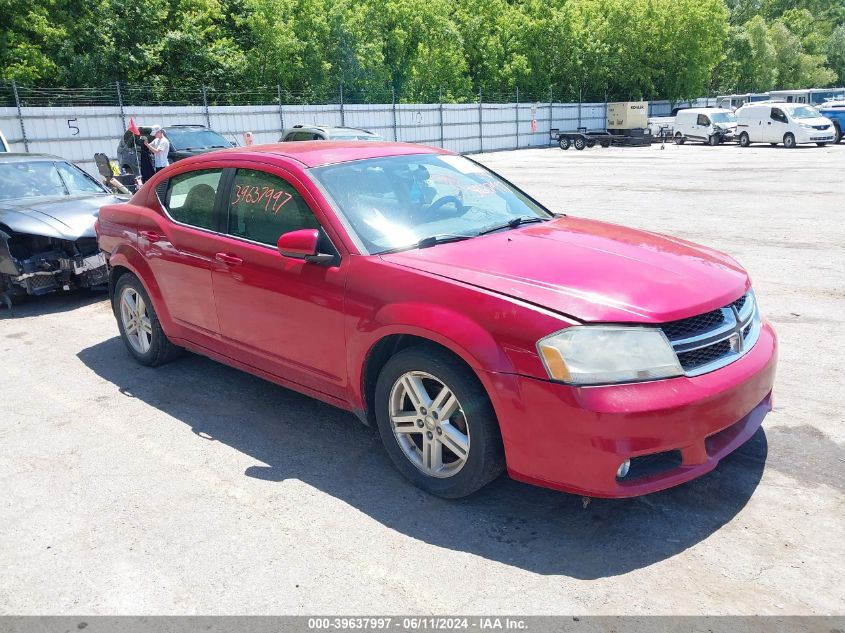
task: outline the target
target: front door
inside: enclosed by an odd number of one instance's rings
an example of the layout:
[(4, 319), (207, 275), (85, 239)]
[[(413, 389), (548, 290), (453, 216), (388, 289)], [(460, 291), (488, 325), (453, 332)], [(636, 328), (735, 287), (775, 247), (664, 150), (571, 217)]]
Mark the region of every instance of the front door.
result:
[[(314, 201), (297, 180), (279, 168), (257, 167), (237, 169), (229, 196), (226, 245), (218, 254), (214, 277), (214, 291), (221, 332), (227, 344), (238, 350), (248, 363), (282, 378), (323, 393), (342, 398), (346, 391), (346, 354), (344, 332), (344, 290), (348, 259), (341, 257), (321, 228), (321, 223), (312, 209)], [(308, 228), (321, 230), (321, 251), (337, 254), (334, 262), (327, 264), (310, 263), (281, 256), (276, 246), (279, 235), (290, 231)]]
[(787, 117), (783, 110), (774, 106), (771, 110), (770, 117), (765, 126), (766, 130), (766, 140), (771, 143), (778, 143), (783, 142), (783, 138), (788, 129), (789, 125)]
[[(216, 265), (215, 254), (219, 249), (219, 208), (222, 204), (223, 178), (224, 171), (220, 169), (206, 169), (187, 172), (174, 176), (167, 181), (161, 200), (168, 217), (142, 217), (139, 223), (138, 236), (139, 246), (151, 269), (164, 299), (164, 304), (177, 325), (186, 328), (194, 333), (219, 339), (219, 327), (212, 289), (212, 270)], [(192, 339), (202, 342), (192, 335)]]

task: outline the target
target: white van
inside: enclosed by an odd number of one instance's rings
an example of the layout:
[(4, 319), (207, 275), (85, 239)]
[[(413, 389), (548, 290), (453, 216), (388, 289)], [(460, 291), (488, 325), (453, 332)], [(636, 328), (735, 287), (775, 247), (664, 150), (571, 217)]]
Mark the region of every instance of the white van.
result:
[(677, 111), (674, 124), (674, 135), (676, 143), (683, 144), (687, 139), (701, 141), (715, 146), (721, 142), (733, 140), (736, 131), (737, 119), (733, 112), (727, 109), (719, 108), (690, 108)]
[(824, 117), (812, 106), (803, 104), (776, 102), (747, 104), (736, 111), (740, 146), (746, 147), (755, 142), (767, 142), (774, 146), (782, 142), (786, 148), (791, 148), (799, 144), (815, 143), (821, 146), (834, 141), (835, 131), (832, 123), (828, 118)]

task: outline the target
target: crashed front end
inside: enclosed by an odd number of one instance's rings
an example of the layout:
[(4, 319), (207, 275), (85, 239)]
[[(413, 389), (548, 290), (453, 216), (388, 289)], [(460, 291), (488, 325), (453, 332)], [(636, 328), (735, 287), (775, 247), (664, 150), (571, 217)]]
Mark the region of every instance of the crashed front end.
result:
[(103, 287), (107, 286), (108, 274), (105, 258), (99, 250), (95, 237), (82, 237), (76, 240), (70, 240), (44, 236), (0, 231), (0, 295), (6, 295), (10, 298), (16, 295), (40, 295), (60, 290)]

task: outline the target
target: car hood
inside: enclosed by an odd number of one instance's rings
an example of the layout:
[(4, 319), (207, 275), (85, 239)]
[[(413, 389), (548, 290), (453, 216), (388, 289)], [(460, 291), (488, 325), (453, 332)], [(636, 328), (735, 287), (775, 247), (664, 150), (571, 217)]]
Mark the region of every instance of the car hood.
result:
[(583, 321), (660, 323), (695, 315), (724, 306), (741, 296), (751, 283), (746, 273), (730, 256), (682, 240), (596, 221), (568, 217), (454, 243), (384, 255), (386, 261), (454, 280), (522, 300)]
[(815, 118), (799, 119), (795, 120), (800, 124), (810, 125), (815, 126), (828, 126), (832, 125), (832, 121), (825, 117), (813, 117)]
[(74, 240), (84, 237), (95, 237), (94, 224), (100, 208), (105, 205), (126, 202), (126, 198), (105, 194), (64, 196), (10, 200), (0, 202), (0, 223), (19, 233), (38, 235), (62, 239)]

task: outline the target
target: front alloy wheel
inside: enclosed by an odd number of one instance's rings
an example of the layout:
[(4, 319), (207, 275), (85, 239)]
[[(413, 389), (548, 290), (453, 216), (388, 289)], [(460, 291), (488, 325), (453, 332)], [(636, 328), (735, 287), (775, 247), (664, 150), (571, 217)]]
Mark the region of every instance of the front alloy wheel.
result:
[(497, 477), (505, 468), (504, 453), (498, 421), (487, 393), (473, 370), (447, 351), (434, 345), (424, 344), (400, 350), (387, 361), (381, 370), (376, 385), (374, 397), (375, 415), (381, 439), (387, 453), (398, 470), (415, 485), (432, 494), (446, 498), (456, 498), (469, 495)]
[(149, 296), (138, 278), (129, 272), (120, 276), (115, 284), (113, 299), (113, 309), (121, 336), (129, 352), (141, 365), (156, 366), (174, 360), (183, 350), (169, 341), (162, 328)]
[(390, 421), (395, 438), (407, 459), (425, 474), (434, 477), (449, 477), (459, 472), (465, 465), (470, 449), (470, 435), (465, 413), (455, 395), (441, 380), (426, 372), (412, 371), (404, 374), (396, 381), (390, 395)]

